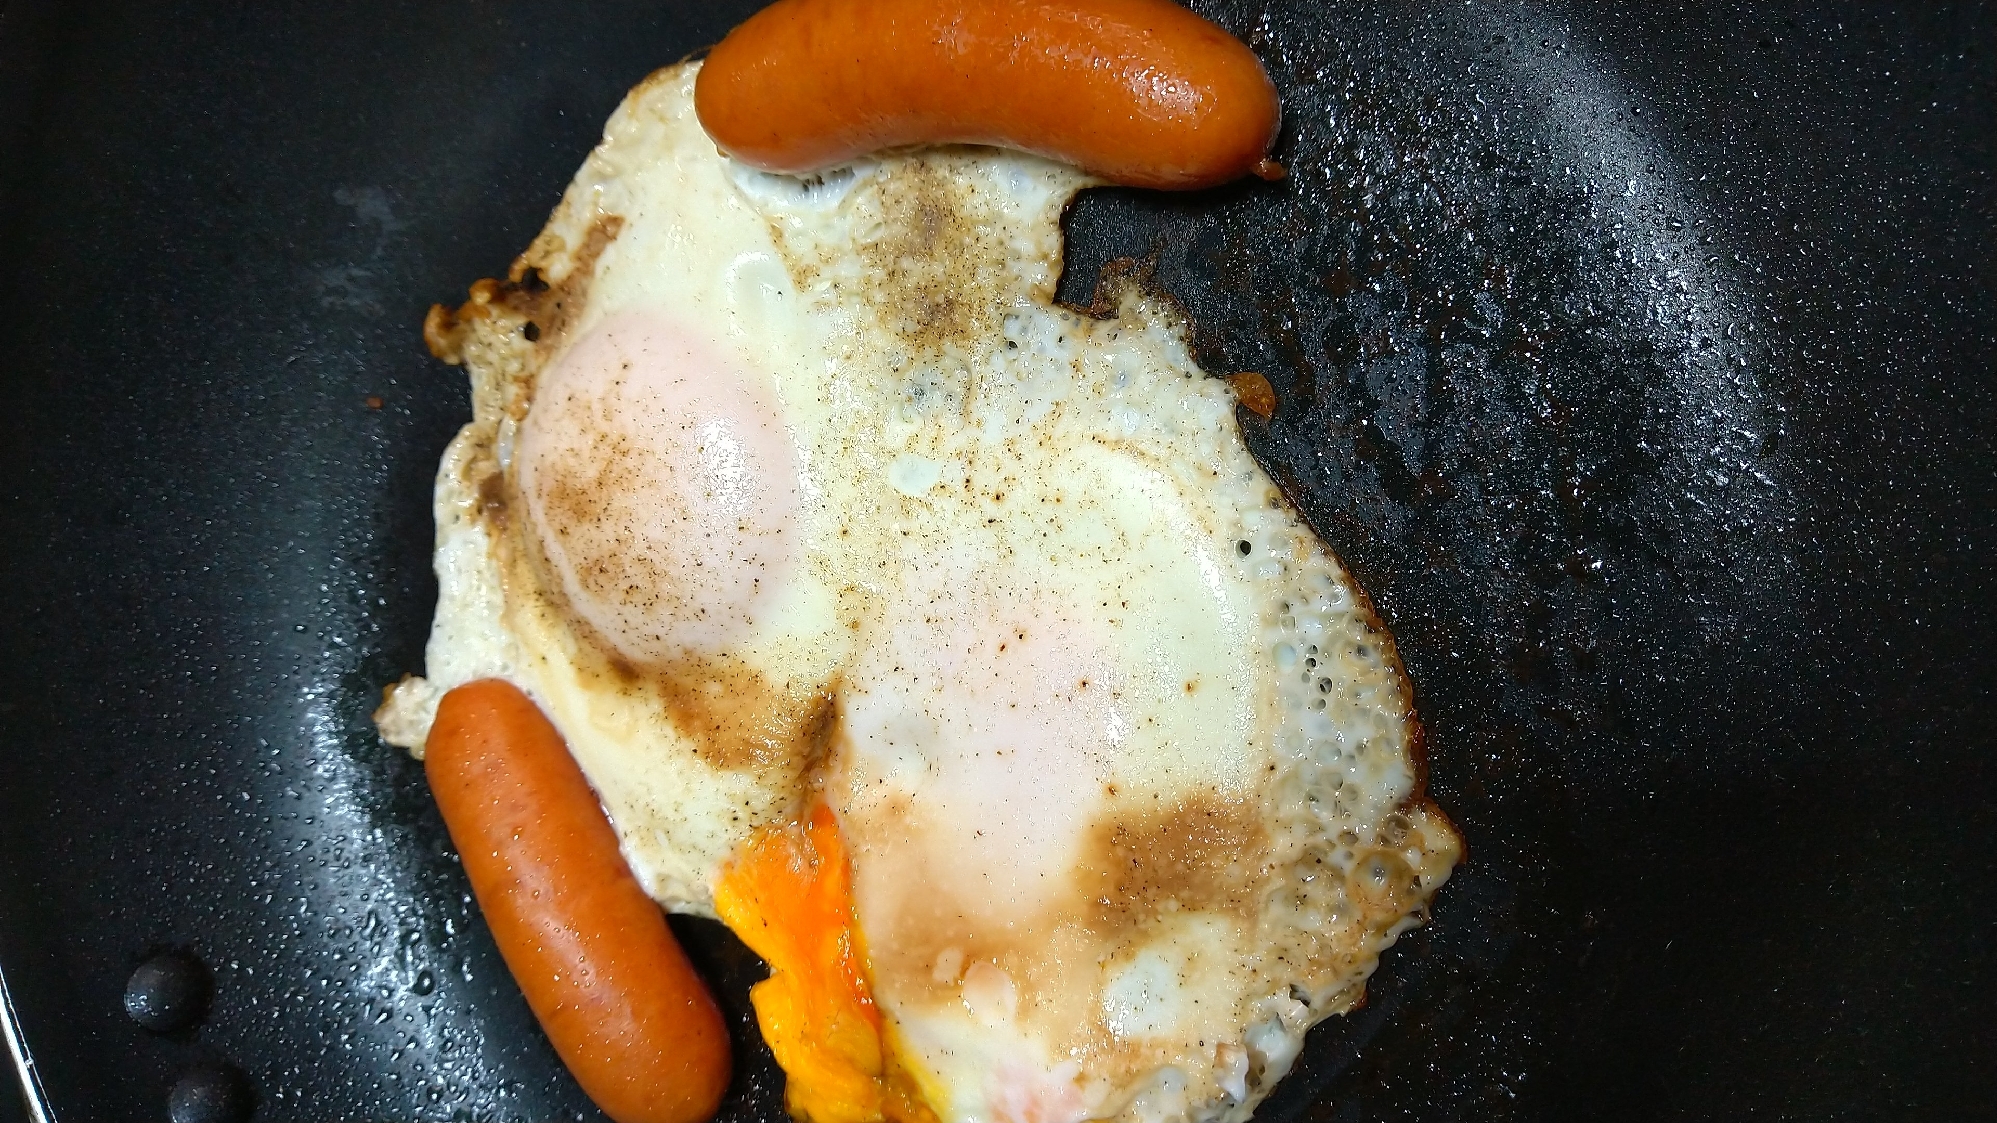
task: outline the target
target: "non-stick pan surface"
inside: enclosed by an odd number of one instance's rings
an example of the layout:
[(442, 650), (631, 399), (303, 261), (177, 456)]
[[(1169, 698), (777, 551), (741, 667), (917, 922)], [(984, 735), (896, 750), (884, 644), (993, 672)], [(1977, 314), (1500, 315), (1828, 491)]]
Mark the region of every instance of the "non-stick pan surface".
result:
[[(1204, 6), (1262, 54), (1287, 99), (1286, 181), (1184, 197), (1096, 191), (1074, 209), (1065, 295), (1083, 303), (1105, 260), (1144, 256), (1191, 311), (1207, 368), (1268, 373), (1282, 405), (1252, 443), (1327, 540), (1353, 566), (1398, 638), (1430, 733), (1432, 793), (1467, 834), (1470, 859), (1442, 893), (1433, 924), (1389, 953), (1364, 1010), (1325, 1025), (1263, 1119), (1988, 1119), (1997, 1095), (1992, 547), (1997, 545), (1997, 7), (1987, 4), (1242, 3)], [(429, 485), (438, 453), (468, 411), (463, 375), (426, 357), (419, 320), (526, 246), (623, 91), (649, 70), (714, 41), (751, 9), (743, 3), (7, 3), (0, 13), (0, 273), (6, 395), (1, 401), (0, 964), (45, 1104), (61, 1120), (161, 1119), (175, 1076), (204, 1059), (241, 1066), (268, 1121), (597, 1118), (541, 1039), (482, 927), (416, 766), (377, 740), (366, 718), (382, 684), (419, 667), (431, 605)], [(187, 949), (214, 972), (214, 1008), (199, 1029), (152, 1037), (121, 1012), (125, 978), (146, 955)], [(756, 962), (709, 924), (683, 927), (738, 1018), (747, 1058), (725, 1119), (778, 1119), (779, 1080), (743, 1017)]]

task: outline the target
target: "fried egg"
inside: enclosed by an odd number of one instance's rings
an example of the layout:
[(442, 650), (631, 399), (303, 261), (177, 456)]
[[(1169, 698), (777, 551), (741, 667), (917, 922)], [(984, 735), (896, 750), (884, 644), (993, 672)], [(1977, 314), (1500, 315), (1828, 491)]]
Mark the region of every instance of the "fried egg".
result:
[(474, 416), (447, 451), (436, 485), (438, 607), (423, 676), (393, 686), (377, 719), (386, 739), (420, 753), (438, 697), (453, 685), (491, 675), (514, 681), (549, 713), (599, 794), (641, 883), (668, 909), (723, 918), (772, 968), (754, 995), (762, 1029), (788, 1074), (790, 1109), (820, 1123), (893, 1119), (978, 1123), (1244, 1119), (1290, 1066), (1310, 1025), (1356, 1004), (1383, 948), (1418, 922), (1461, 852), (1453, 827), (1421, 794), (1418, 730), (1396, 654), (1363, 595), (1246, 451), (1230, 385), (1199, 370), (1174, 306), (1128, 283), (1101, 319), (1056, 305), (1064, 208), (1091, 180), (1063, 164), (977, 147), (894, 153), (804, 181), (754, 172), (719, 156), (692, 112), (693, 63), (660, 71), (630, 93), (543, 232), (505, 281), (480, 282), (468, 303), (425, 326), (432, 348), (471, 372)]

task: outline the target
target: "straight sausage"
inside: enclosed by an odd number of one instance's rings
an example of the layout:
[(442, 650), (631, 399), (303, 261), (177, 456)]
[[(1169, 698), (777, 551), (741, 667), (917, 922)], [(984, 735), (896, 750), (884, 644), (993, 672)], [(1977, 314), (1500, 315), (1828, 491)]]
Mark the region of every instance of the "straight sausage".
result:
[(504, 680), (486, 679), (453, 688), (441, 701), (426, 747), (425, 772), (495, 942), (543, 1029), (584, 1091), (617, 1123), (696, 1123), (712, 1116), (730, 1079), (730, 1046), (720, 1011), (674, 938), (659, 907), (644, 893), (619, 851), (616, 835), (559, 732), (524, 693)]

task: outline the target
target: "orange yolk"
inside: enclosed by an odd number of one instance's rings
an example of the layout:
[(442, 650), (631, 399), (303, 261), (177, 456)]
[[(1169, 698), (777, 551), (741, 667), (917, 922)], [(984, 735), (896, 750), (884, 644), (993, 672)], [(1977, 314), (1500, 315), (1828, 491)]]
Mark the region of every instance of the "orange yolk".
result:
[(724, 867), (714, 894), (718, 916), (770, 966), (771, 977), (752, 988), (751, 997), (763, 1035), (787, 1076), (786, 1105), (795, 1117), (813, 1123), (937, 1123), (907, 1071), (897, 1063), (886, 1026), (872, 998), (864, 943), (854, 921), (848, 860), (832, 810), (820, 802), (805, 823), (770, 824), (756, 830)]

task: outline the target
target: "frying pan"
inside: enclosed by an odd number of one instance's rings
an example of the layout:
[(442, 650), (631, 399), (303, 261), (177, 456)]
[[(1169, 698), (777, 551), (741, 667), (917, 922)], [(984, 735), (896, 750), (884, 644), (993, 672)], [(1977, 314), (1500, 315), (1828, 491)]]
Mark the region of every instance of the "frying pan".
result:
[[(1990, 1118), (1997, 1099), (1993, 588), (1997, 479), (1997, 7), (1981, 5), (1229, 1), (1200, 5), (1263, 55), (1286, 98), (1286, 180), (1181, 197), (1097, 190), (1073, 208), (1063, 297), (1084, 304), (1104, 262), (1135, 255), (1187, 306), (1209, 371), (1262, 370), (1281, 398), (1274, 420), (1248, 426), (1253, 449), (1372, 595), (1399, 642), (1428, 732), (1431, 792), (1466, 833), (1470, 858), (1441, 894), (1433, 922), (1387, 954), (1364, 1009), (1321, 1026), (1263, 1120)], [(217, 1060), (249, 1075), (261, 1120), (597, 1119), (538, 1033), (483, 930), (417, 767), (377, 741), (367, 719), (380, 685), (419, 667), (431, 606), (429, 483), (441, 447), (469, 412), (462, 375), (427, 358), (417, 334), (424, 308), (501, 269), (532, 237), (624, 90), (649, 70), (716, 40), (753, 5), (644, 2), (276, 5), (6, 2), (0, 17), (0, 301), (6, 315), (0, 637), (0, 950), (10, 1027), (31, 1057), (34, 1119), (159, 1119), (178, 1073)], [(712, 924), (679, 926), (734, 1017), (744, 1061), (723, 1119), (780, 1119), (780, 1081), (746, 1018), (757, 962)], [(126, 1020), (119, 997), (134, 966), (162, 948), (197, 954), (214, 974), (213, 1010), (198, 1028), (156, 1037)]]

